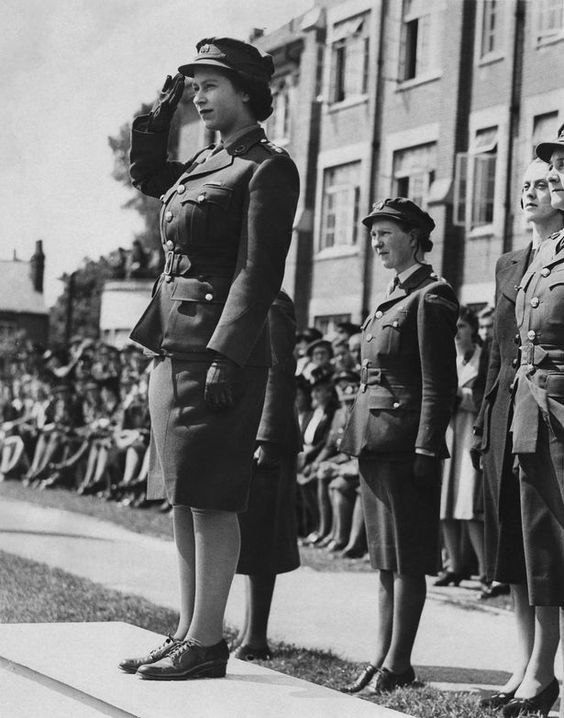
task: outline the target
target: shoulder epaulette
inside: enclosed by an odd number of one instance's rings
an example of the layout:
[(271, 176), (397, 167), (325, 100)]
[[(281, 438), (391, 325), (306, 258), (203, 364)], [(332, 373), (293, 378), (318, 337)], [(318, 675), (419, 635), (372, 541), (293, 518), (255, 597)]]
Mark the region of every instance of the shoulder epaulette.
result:
[(260, 144), (263, 148), (267, 149), (274, 154), (286, 154), (286, 151), (282, 148), (276, 145), (266, 138), (260, 139)]

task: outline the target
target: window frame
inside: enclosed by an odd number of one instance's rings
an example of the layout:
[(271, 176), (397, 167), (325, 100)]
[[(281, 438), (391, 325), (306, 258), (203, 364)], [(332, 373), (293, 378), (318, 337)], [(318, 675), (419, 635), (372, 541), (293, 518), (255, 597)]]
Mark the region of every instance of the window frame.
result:
[[(354, 250), (358, 249), (361, 187), (360, 180), (355, 183), (349, 181), (339, 180), (339, 177), (330, 179), (331, 173), (336, 173), (340, 169), (349, 168), (353, 176), (355, 172), (354, 166), (359, 169), (356, 173), (359, 178), (363, 162), (359, 160), (325, 167), (322, 172), (322, 184), (320, 230), (317, 244), (319, 253), (326, 252), (337, 252), (345, 250)], [(336, 242), (335, 238), (339, 236), (340, 232), (345, 232), (347, 241), (343, 242)], [(343, 207), (353, 208), (349, 216), (341, 211)], [(327, 240), (330, 235), (333, 241)], [(333, 206), (329, 208), (329, 201)]]
[[(462, 226), (470, 233), (475, 232), (481, 234), (492, 231), (496, 218), (496, 178), (498, 166), (498, 156), (499, 126), (491, 126), (475, 130), (473, 143), (467, 152), (460, 152), (456, 154), (455, 167), (453, 212), (453, 226)], [(491, 132), (489, 142), (484, 141), (487, 137), (487, 132)]]
[[(366, 11), (333, 24), (333, 32), (329, 44), (330, 67), (329, 80), (329, 106), (332, 108), (336, 106), (366, 99), (369, 91), (370, 59), (370, 11)], [(351, 73), (351, 67), (361, 74), (358, 82), (347, 77), (347, 71)], [(354, 52), (360, 52), (360, 57), (354, 57)]]
[[(534, 19), (534, 42), (537, 48), (564, 39), (564, 0), (535, 0), (534, 10), (535, 14)], [(543, 19), (551, 9), (551, 5), (559, 5), (561, 18), (559, 27), (555, 30), (547, 29), (543, 28)]]

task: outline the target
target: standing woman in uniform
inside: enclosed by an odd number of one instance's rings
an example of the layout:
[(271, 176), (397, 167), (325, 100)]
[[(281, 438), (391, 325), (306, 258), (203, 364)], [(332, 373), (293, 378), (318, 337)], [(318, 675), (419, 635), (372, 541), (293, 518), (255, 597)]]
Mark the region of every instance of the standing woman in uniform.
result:
[(375, 638), (371, 660), (354, 682), (344, 688), (345, 692), (356, 692), (366, 687), (376, 695), (414, 682), (415, 676), (411, 662), (411, 654), (426, 596), (426, 574), (436, 574), (440, 566), (439, 514), (442, 459), (448, 456), (445, 434), (454, 406), (457, 390), (457, 377), (455, 343), (458, 303), (453, 289), (424, 262), (424, 253), (432, 249), (430, 234), (435, 225), (431, 217), (407, 198), (395, 198), (378, 202), (363, 222), (370, 230), (372, 245), (385, 268), (393, 270), (395, 274), (389, 293), (363, 324), (361, 383), (341, 445), (341, 450), (359, 457), (360, 482), (371, 565), (378, 570), (378, 634)]
[[(518, 457), (520, 469), (520, 490), (524, 548), (529, 603), (535, 609), (535, 628), (542, 628), (546, 651), (550, 650), (552, 659), (535, 670), (533, 655), (523, 679), (513, 698), (502, 710), (505, 717), (536, 714), (547, 716), (559, 693), (559, 684), (554, 675), (554, 658), (559, 640), (558, 607), (564, 607), (564, 283), (564, 252), (562, 240), (564, 231), (547, 238), (521, 280), (517, 293), (515, 315), (520, 337), (520, 365), (517, 372), (513, 424), (513, 451)], [(541, 143), (537, 148), (537, 157), (550, 163), (548, 176), (552, 208), (564, 211), (564, 133), (561, 128), (557, 142)]]
[[(212, 38), (199, 41), (195, 61), (181, 67), (174, 80), (167, 80), (160, 99), (149, 115), (136, 118), (133, 125), (130, 172), (135, 186), (148, 196), (161, 197), (161, 235), (166, 254), (165, 267), (150, 303), (130, 337), (156, 354), (148, 388), (155, 462), (149, 477), (148, 498), (164, 497), (171, 503), (180, 579), (180, 615), (176, 632), (146, 656), (124, 660), (119, 667), (144, 678), (162, 680), (225, 676), (228, 650), (223, 634), (224, 611), (239, 554), (240, 538), (237, 514), (246, 508), (256, 436), (262, 409), (271, 354), (266, 322), (269, 308), (280, 290), (299, 191), (298, 171), (286, 152), (269, 143), (258, 123), (270, 116), (272, 96), (268, 84), (273, 72), (272, 58), (253, 46), (232, 38)], [(167, 141), (170, 121), (183, 92), (185, 76), (192, 78), (193, 101), (207, 130), (219, 132), (220, 143), (197, 153), (186, 164), (167, 160)]]
[(520, 201), (524, 217), (532, 228), (532, 242), (526, 247), (501, 255), (496, 264), (495, 309), (488, 370), (481, 409), (474, 428), (475, 446), (481, 454), (484, 478), (484, 513), (487, 580), (510, 585), (515, 617), (518, 649), (514, 657), (512, 674), (500, 689), (480, 702), (483, 707), (498, 709), (511, 702), (521, 685), (532, 695), (535, 689), (553, 677), (555, 646), (553, 638), (555, 627), (555, 610), (536, 609), (529, 602), (524, 550), (519, 479), (512, 450), (513, 386), (519, 361), (520, 336), (515, 316), (515, 305), (519, 284), (534, 256), (562, 225), (562, 215), (552, 207), (548, 181), (548, 164), (536, 158), (524, 172)]

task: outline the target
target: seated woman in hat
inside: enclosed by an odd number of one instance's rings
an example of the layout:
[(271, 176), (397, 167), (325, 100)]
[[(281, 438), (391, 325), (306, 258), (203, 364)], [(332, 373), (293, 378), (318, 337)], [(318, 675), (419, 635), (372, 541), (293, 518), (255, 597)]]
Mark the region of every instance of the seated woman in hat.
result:
[[(148, 679), (167, 680), (225, 676), (229, 650), (223, 636), (223, 616), (238, 558), (240, 541), (237, 513), (246, 508), (255, 444), (271, 358), (266, 322), (269, 309), (281, 286), (299, 192), (299, 179), (295, 165), (286, 152), (269, 142), (259, 124), (272, 113), (272, 96), (268, 84), (274, 70), (272, 58), (245, 42), (229, 38), (207, 38), (197, 44), (197, 57), (166, 82), (160, 99), (149, 115), (137, 117), (132, 127), (131, 174), (134, 185), (144, 193), (161, 199), (160, 229), (167, 260), (151, 301), (130, 337), (155, 354), (148, 391), (154, 461), (148, 480), (147, 499), (167, 499), (171, 505), (180, 577), (180, 618), (175, 631), (165, 642), (147, 655), (122, 661), (120, 668)], [(184, 91), (185, 77), (190, 78), (193, 102), (207, 131), (219, 133), (219, 143), (199, 151), (185, 163), (167, 160), (167, 143), (171, 119)]]
[(363, 222), (370, 231), (372, 246), (384, 267), (394, 271), (394, 279), (386, 295), (363, 324), (361, 383), (341, 445), (342, 451), (359, 457), (360, 484), (371, 565), (378, 570), (378, 633), (373, 640), (371, 660), (354, 682), (342, 690), (356, 692), (366, 687), (376, 695), (414, 682), (415, 676), (411, 662), (411, 655), (426, 595), (426, 574), (436, 574), (440, 566), (439, 520), (441, 460), (447, 456), (445, 436), (457, 392), (456, 354), (454, 341), (459, 304), (450, 285), (434, 273), (432, 267), (424, 262), (424, 254), (433, 247), (429, 236), (435, 225), (430, 216), (407, 198), (395, 198), (378, 202)]

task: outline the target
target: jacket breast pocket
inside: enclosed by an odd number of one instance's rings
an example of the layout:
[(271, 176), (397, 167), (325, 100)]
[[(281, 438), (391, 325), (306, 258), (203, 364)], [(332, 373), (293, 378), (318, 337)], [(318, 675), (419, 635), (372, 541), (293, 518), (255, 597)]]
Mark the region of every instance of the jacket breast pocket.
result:
[(194, 239), (203, 238), (213, 232), (214, 225), (223, 220), (230, 204), (232, 195), (232, 189), (223, 185), (208, 183), (198, 188), (187, 188), (186, 192), (178, 197), (186, 215), (186, 229), (190, 237)]
[(381, 325), (380, 336), (378, 339), (378, 349), (380, 354), (387, 355), (394, 355), (399, 354), (401, 346), (401, 337), (405, 321), (405, 317), (399, 314), (388, 319), (384, 318)]

